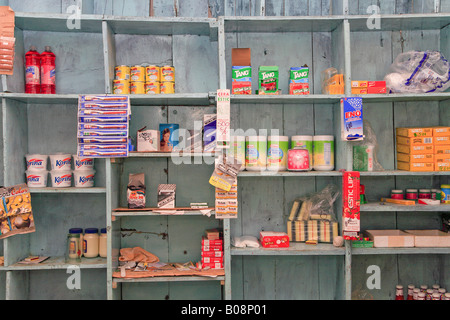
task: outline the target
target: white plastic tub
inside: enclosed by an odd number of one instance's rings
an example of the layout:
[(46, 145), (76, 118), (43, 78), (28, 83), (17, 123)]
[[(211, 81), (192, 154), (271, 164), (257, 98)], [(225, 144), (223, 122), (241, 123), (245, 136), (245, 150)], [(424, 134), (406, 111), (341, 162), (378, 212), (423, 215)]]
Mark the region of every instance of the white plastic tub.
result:
[(70, 170), (52, 170), (50, 172), (52, 183), (52, 187), (57, 188), (62, 188), (71, 187), (72, 183), (72, 171)]
[(47, 165), (48, 155), (34, 154), (28, 154), (26, 156), (27, 170), (47, 170)]
[(86, 188), (93, 187), (94, 185), (95, 174), (95, 170), (74, 170), (73, 175), (74, 173), (74, 183), (75, 187), (82, 188)]
[(48, 170), (27, 170), (26, 172), (27, 184), (29, 188), (42, 188), (47, 187)]
[(94, 166), (94, 159), (90, 157), (82, 157), (77, 155), (73, 155), (73, 158), (74, 170), (93, 170)]
[(49, 155), (50, 159), (51, 169), (53, 171), (67, 171), (72, 169), (72, 156), (71, 154), (67, 154), (59, 153), (61, 154), (57, 154)]

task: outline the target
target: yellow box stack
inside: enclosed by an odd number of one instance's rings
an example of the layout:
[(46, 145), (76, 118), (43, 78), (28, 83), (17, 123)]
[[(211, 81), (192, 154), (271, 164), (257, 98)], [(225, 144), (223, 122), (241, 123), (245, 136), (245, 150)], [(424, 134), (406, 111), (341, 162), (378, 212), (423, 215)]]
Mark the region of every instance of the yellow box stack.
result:
[(408, 171), (450, 171), (450, 127), (440, 126), (434, 127), (399, 128), (396, 128), (397, 156), (397, 169)]

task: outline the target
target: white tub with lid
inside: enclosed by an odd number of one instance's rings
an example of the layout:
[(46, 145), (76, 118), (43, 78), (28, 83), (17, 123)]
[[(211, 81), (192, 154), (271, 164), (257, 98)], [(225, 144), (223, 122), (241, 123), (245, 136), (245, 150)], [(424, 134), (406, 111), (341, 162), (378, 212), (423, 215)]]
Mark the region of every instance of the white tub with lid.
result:
[(70, 170), (63, 170), (65, 171), (59, 170), (51, 170), (50, 173), (52, 183), (52, 187), (59, 188), (71, 187), (72, 183), (72, 171)]
[(80, 188), (87, 188), (92, 187), (94, 186), (95, 170), (75, 170), (73, 171), (74, 179), (74, 186)]
[(26, 156), (27, 170), (47, 170), (47, 165), (48, 155), (34, 154), (28, 154)]
[(57, 154), (49, 155), (50, 159), (51, 169), (53, 171), (58, 171), (56, 170), (64, 171), (71, 170), (72, 168), (71, 163), (72, 165), (72, 155), (70, 154), (59, 153)]
[(26, 172), (27, 184), (29, 188), (40, 188), (47, 187), (48, 170), (27, 170)]
[(92, 170), (94, 167), (94, 158), (88, 157), (82, 157), (77, 155), (73, 155), (73, 157), (74, 163), (73, 161), (74, 166), (74, 170)]

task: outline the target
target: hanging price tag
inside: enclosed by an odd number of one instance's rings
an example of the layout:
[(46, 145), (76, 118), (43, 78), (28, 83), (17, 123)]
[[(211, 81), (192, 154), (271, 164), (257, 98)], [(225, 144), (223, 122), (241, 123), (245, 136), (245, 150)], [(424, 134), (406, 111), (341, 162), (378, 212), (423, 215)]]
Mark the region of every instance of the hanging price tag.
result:
[(230, 144), (230, 89), (218, 89), (217, 92), (217, 135), (216, 140), (217, 144), (217, 148), (225, 149), (229, 148)]

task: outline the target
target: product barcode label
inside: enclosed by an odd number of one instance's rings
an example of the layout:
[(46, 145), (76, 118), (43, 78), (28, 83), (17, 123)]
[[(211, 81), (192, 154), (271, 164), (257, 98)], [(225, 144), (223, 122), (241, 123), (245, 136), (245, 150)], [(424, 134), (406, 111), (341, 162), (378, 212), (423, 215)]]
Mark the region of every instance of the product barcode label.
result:
[(432, 142), (432, 138), (424, 138), (424, 143), (427, 144), (431, 144)]

